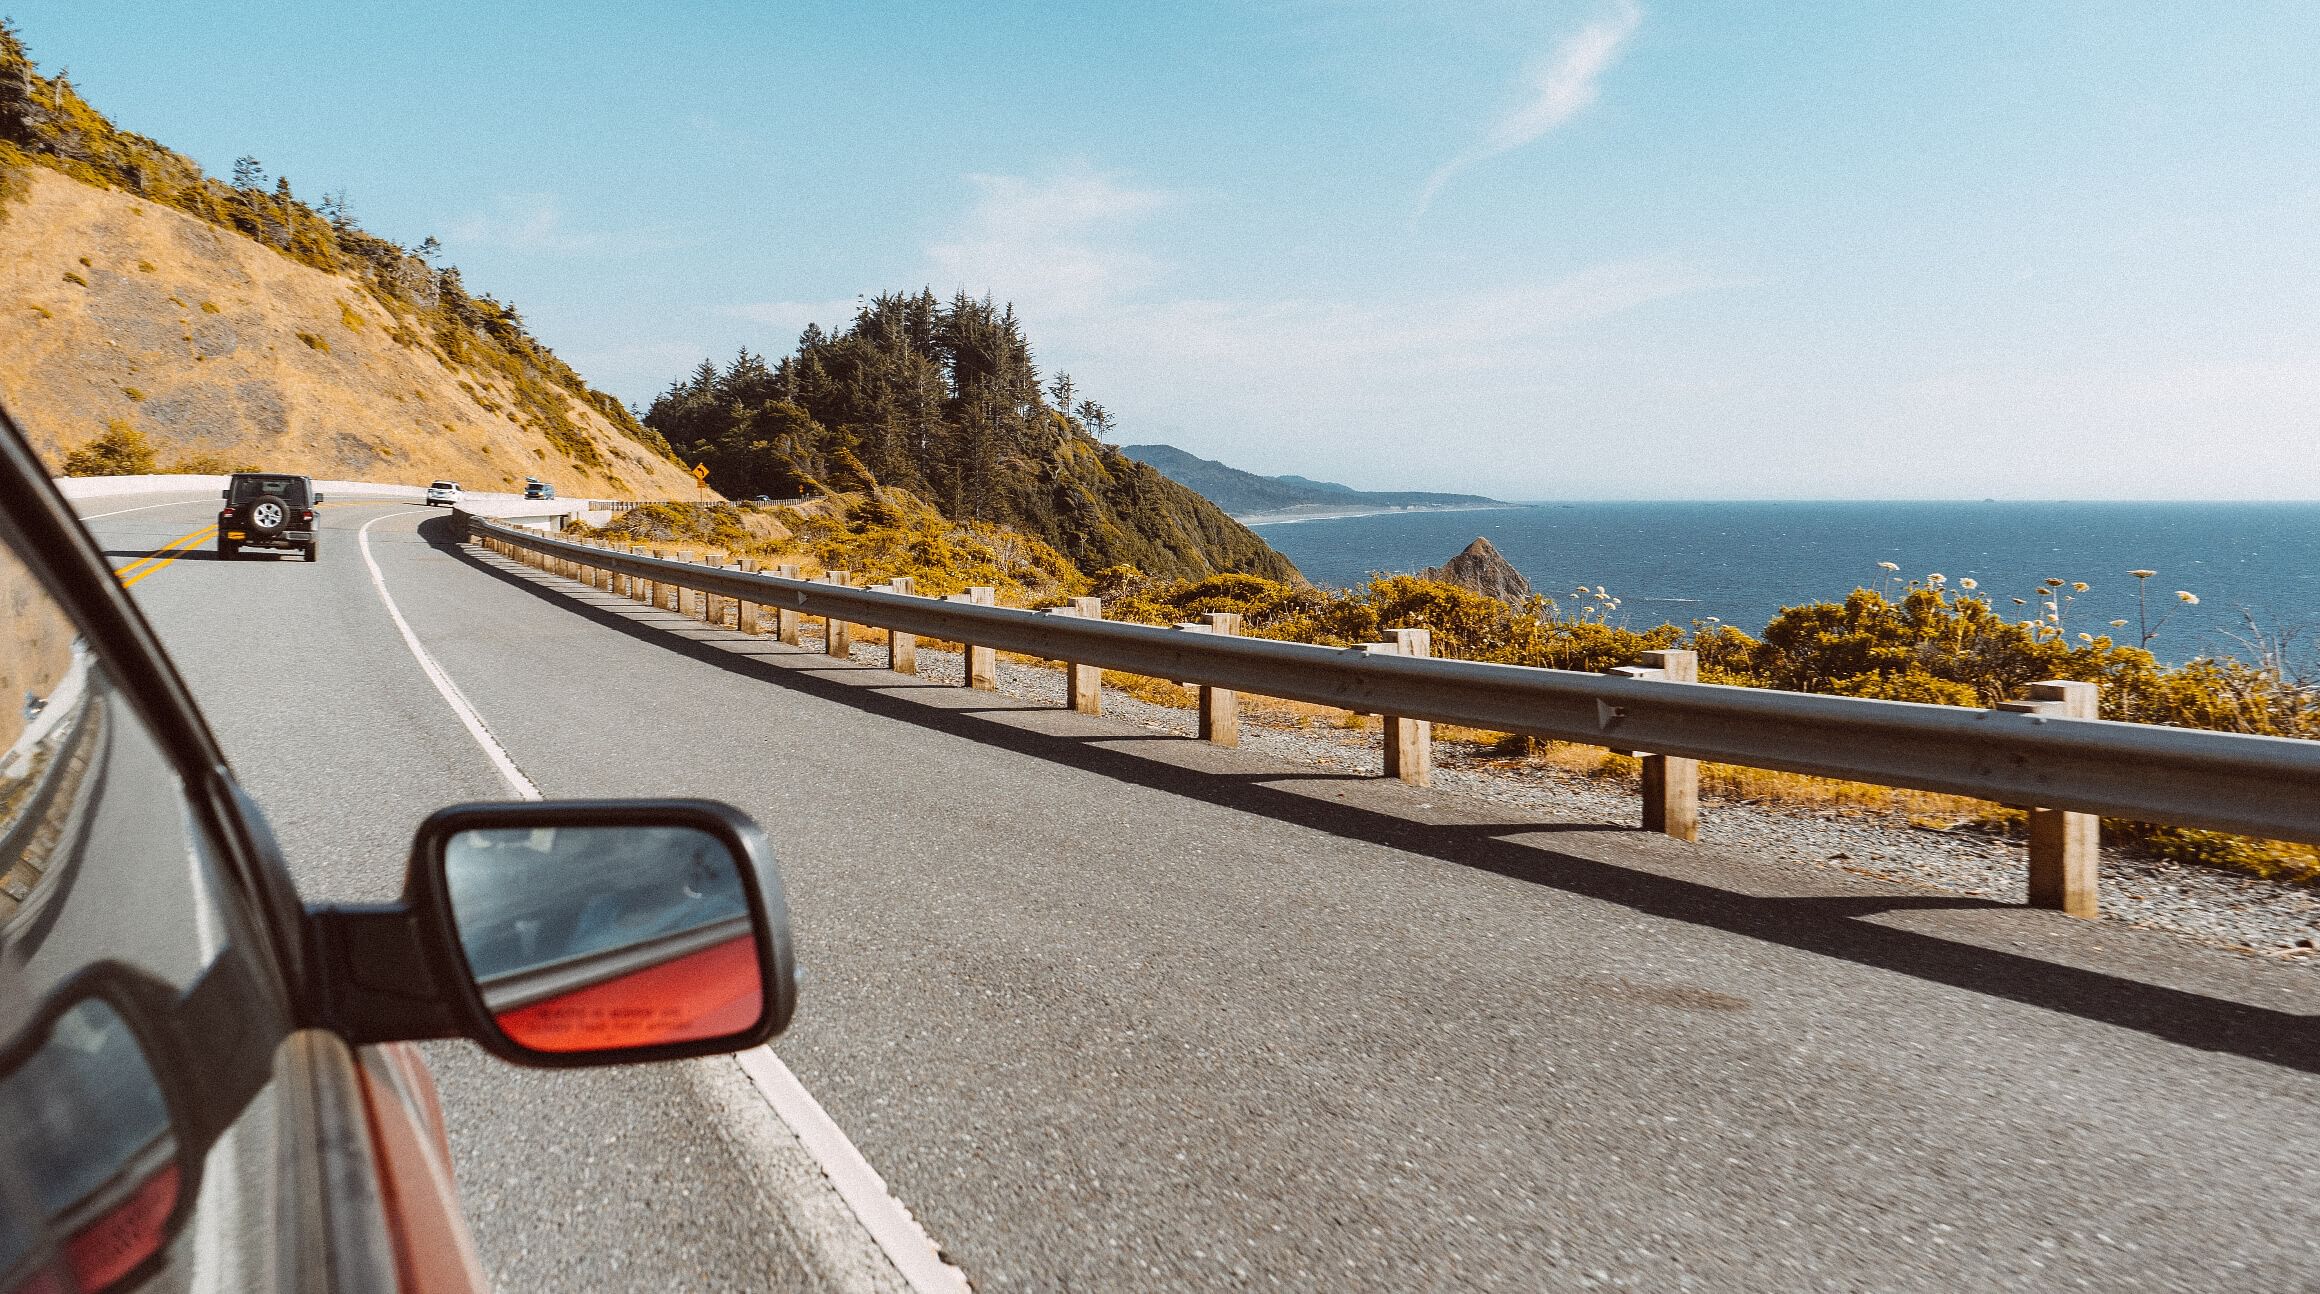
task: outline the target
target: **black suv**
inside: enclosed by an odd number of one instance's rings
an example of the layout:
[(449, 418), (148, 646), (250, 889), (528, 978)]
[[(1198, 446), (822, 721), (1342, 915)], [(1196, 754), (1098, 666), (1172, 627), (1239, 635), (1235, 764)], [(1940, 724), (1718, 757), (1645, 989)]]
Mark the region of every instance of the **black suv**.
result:
[(318, 561), (318, 537), (314, 526), (315, 508), (324, 499), (307, 476), (276, 473), (234, 473), (222, 495), (226, 505), (218, 515), (217, 550), (222, 557), (235, 557), (246, 547), (303, 552), (306, 562)]

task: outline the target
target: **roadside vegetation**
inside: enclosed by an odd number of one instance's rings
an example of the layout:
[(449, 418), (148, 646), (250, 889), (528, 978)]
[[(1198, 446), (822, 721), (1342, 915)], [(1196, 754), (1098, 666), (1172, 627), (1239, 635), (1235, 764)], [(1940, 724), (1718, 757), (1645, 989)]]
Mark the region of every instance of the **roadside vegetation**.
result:
[(1087, 592), (1089, 582), (1069, 559), (1042, 540), (991, 522), (953, 520), (905, 489), (884, 487), (782, 505), (648, 504), (618, 514), (602, 528), (574, 527), (593, 537), (691, 556), (707, 553), (753, 558), (766, 565), (795, 564), (808, 579), (836, 569), (851, 572), (860, 584), (908, 576), (922, 595), (941, 597), (977, 586), (993, 587), (1004, 604), (1044, 605)]

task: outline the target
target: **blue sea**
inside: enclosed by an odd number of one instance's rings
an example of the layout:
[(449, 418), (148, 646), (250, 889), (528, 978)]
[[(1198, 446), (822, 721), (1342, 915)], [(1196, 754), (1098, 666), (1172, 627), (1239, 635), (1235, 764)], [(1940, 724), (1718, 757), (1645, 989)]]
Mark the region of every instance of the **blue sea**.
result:
[[(1487, 537), (1534, 586), (1572, 611), (1574, 588), (1600, 585), (1622, 601), (1612, 618), (1638, 628), (1716, 618), (1755, 634), (1783, 605), (1842, 597), (1856, 586), (1889, 588), (1895, 576), (1877, 563), (1893, 562), (1902, 580), (1943, 573), (1952, 589), (1971, 577), (2002, 612), (2028, 613), (2012, 606), (2050, 576), (2091, 586), (2066, 608), (2066, 630), (2136, 641), (2137, 581), (2126, 572), (2149, 568), (2149, 618), (2159, 629), (2149, 645), (2163, 661), (2178, 662), (2199, 655), (2250, 655), (2228, 635), (2244, 631), (2243, 609), (2268, 629), (2305, 626), (2320, 639), (2320, 504), (1941, 502), (1534, 503), (1499, 509), (1270, 522), (1253, 528), (1318, 584), (1351, 587), (1376, 572), (1410, 572), (1441, 564), (1478, 536)], [(2197, 605), (2180, 602), (2176, 590), (2195, 593)]]

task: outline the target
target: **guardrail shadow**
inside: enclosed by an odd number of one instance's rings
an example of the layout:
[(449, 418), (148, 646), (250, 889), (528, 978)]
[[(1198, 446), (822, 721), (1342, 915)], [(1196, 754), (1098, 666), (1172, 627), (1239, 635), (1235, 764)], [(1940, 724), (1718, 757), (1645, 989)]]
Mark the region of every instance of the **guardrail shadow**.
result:
[[(1219, 773), (1112, 747), (1128, 734), (1056, 734), (1028, 729), (990, 717), (993, 713), (1065, 713), (1036, 703), (965, 708), (928, 704), (910, 695), (925, 688), (956, 694), (959, 688), (889, 676), (873, 687), (849, 681), (877, 671), (730, 632), (719, 642), (690, 638), (573, 596), (459, 544), (447, 518), (421, 525), (433, 543), (455, 551), (472, 566), (534, 596), (559, 599), (585, 619), (717, 668), (882, 717), (1160, 792), (1490, 873), (1641, 912), (2126, 1029), (2199, 1050), (2236, 1055), (2310, 1073), (2320, 1073), (2320, 1019), (1867, 921), (1884, 913), (1941, 909), (2021, 910), (2010, 905), (1964, 896), (1763, 896), (1565, 852), (1519, 838), (1564, 832), (1633, 831), (1622, 826), (1533, 822), (1469, 825), (1425, 822), (1279, 788), (1286, 781), (1365, 780), (1352, 775), (1278, 771)], [(762, 641), (770, 650), (751, 654), (730, 647)]]

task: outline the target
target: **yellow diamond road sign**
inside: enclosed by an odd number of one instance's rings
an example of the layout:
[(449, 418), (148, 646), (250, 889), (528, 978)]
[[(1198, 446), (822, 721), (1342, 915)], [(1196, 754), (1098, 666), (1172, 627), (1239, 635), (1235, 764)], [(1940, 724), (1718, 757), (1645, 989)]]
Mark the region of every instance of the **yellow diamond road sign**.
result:
[(705, 481), (709, 471), (705, 464), (698, 464), (692, 469), (692, 474), (696, 480), (700, 480)]

